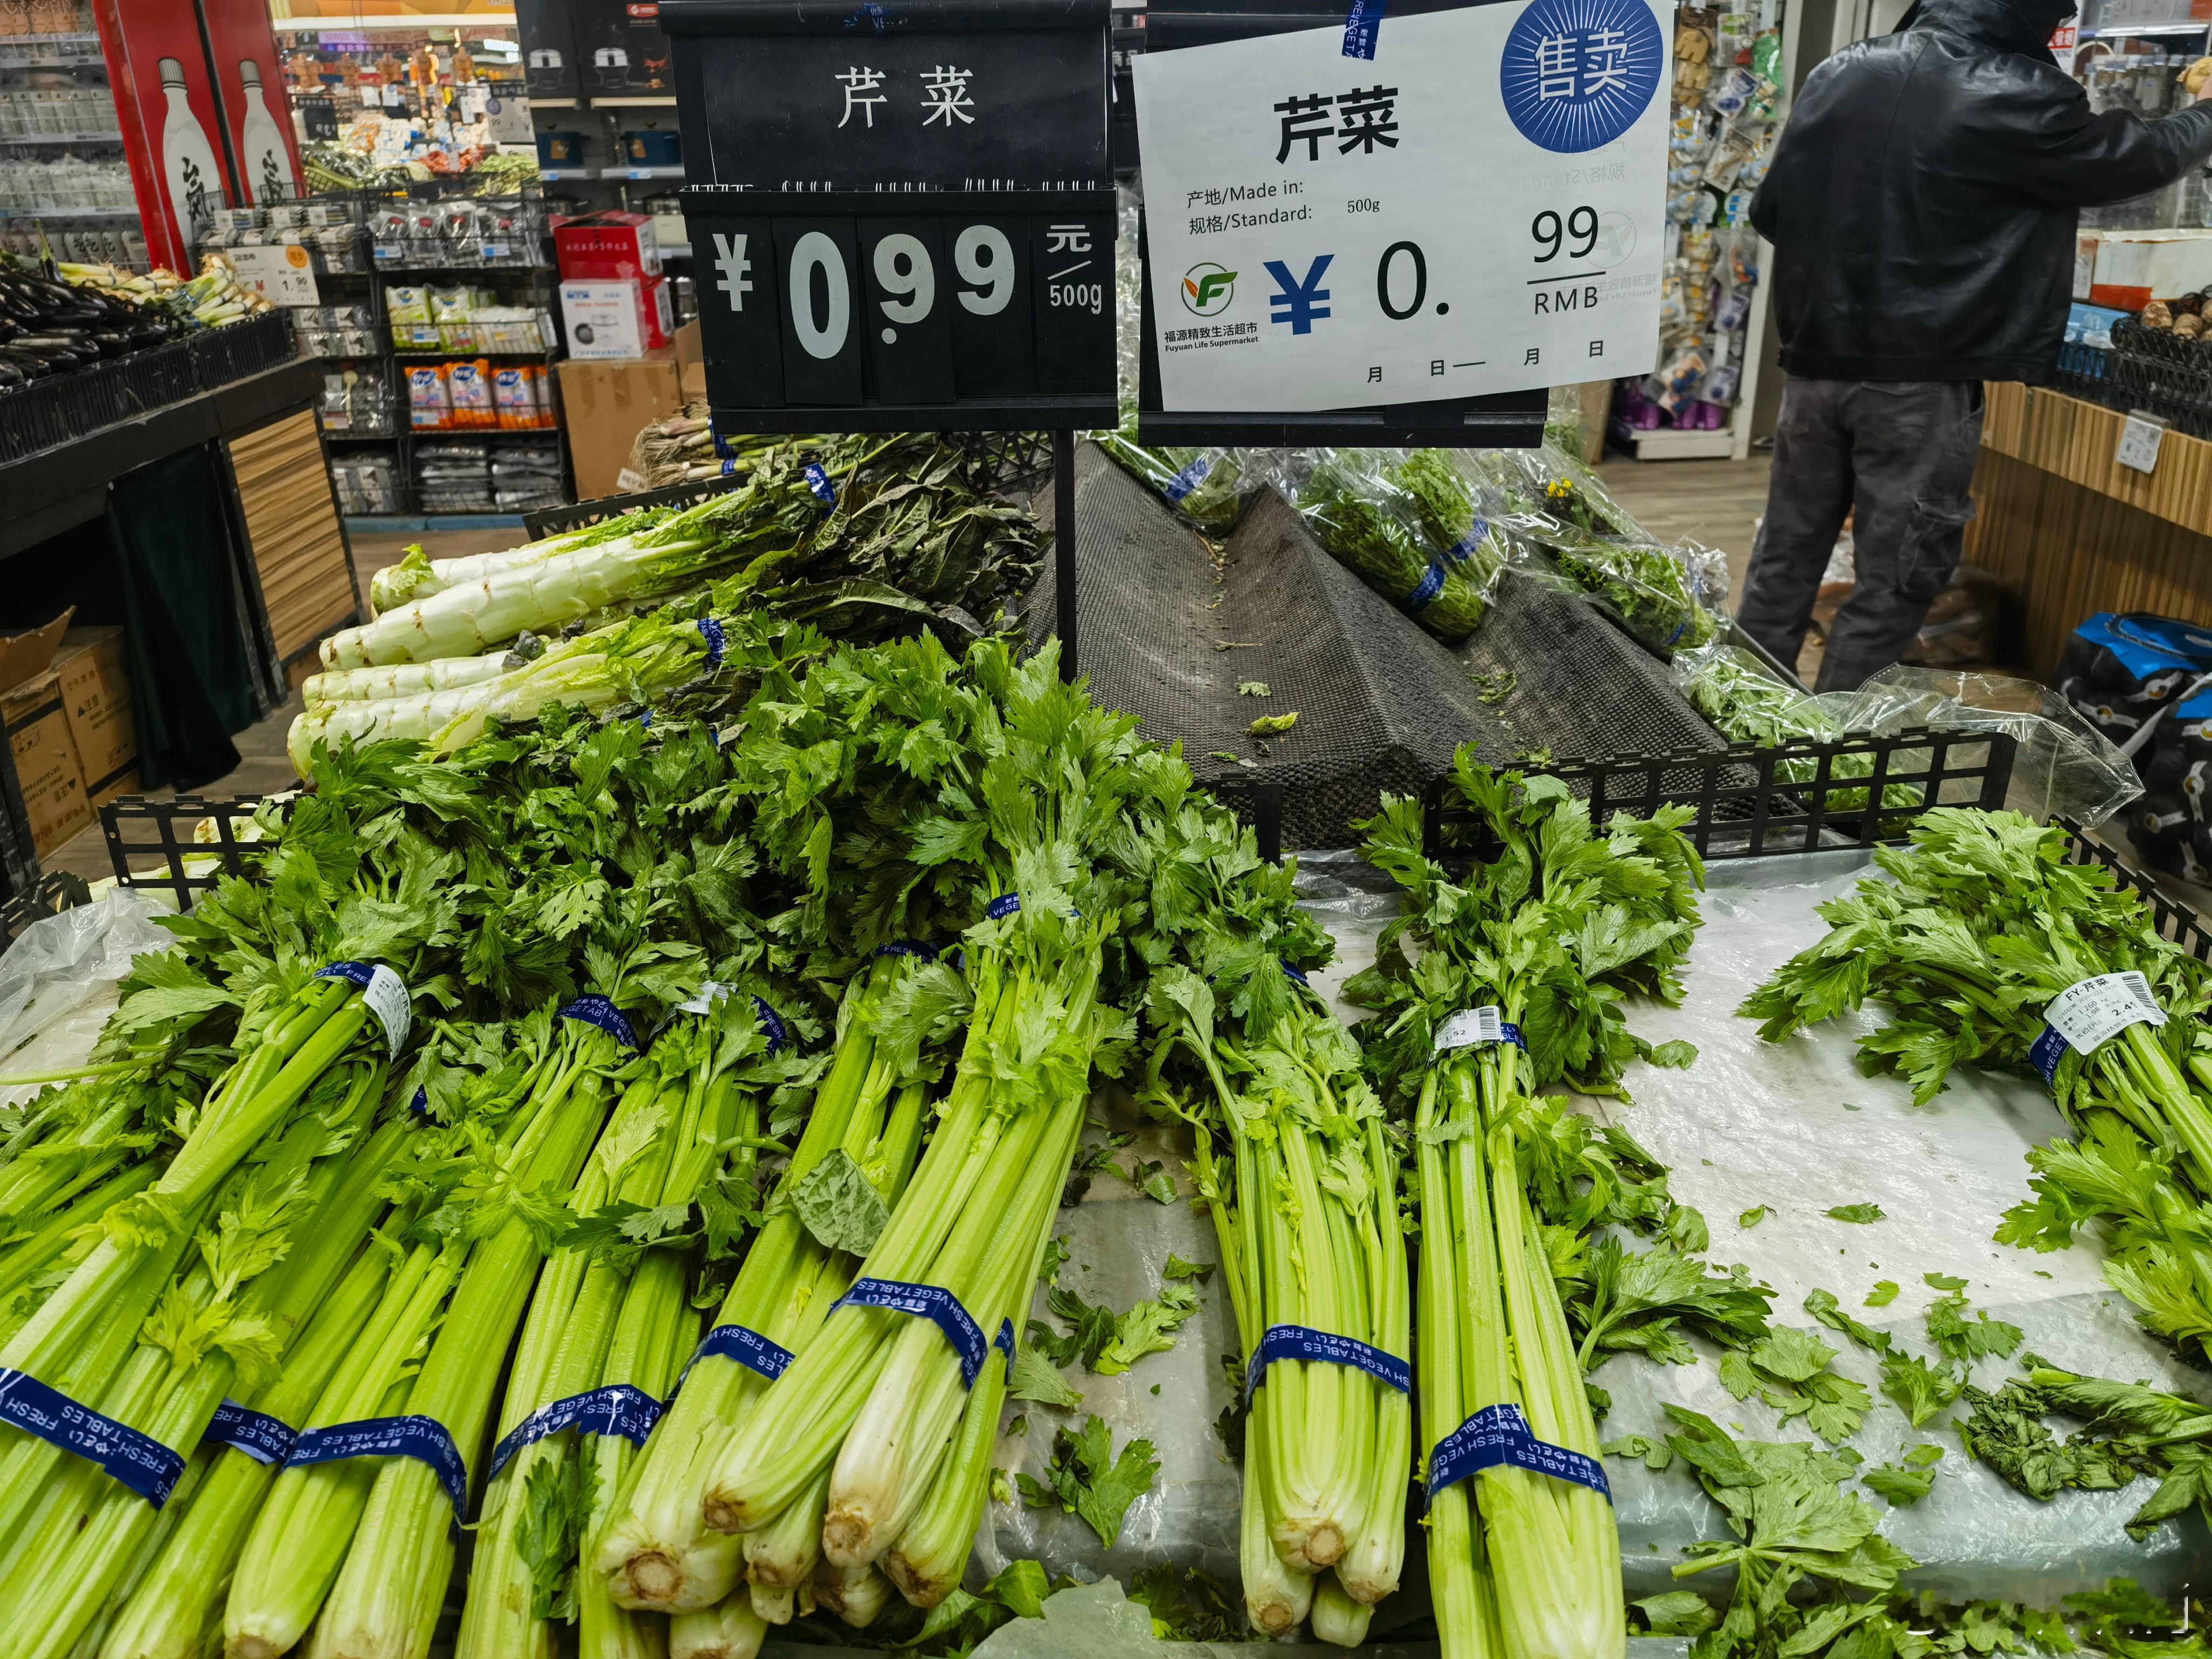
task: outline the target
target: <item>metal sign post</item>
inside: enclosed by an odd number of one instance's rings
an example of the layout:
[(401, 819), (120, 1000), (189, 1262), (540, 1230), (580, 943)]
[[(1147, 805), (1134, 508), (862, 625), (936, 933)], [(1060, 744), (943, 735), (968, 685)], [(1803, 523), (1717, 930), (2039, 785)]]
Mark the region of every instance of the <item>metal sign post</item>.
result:
[(1109, 0), (921, 0), (830, 10), (799, 0), (663, 0), (659, 16), (671, 39), (688, 178), (684, 209), (698, 261), (702, 343), (714, 422), (724, 432), (1051, 431), (1054, 435), (1056, 571), (1064, 671), (1074, 673), (1073, 432), (1115, 425), (1115, 204), (1108, 150)]

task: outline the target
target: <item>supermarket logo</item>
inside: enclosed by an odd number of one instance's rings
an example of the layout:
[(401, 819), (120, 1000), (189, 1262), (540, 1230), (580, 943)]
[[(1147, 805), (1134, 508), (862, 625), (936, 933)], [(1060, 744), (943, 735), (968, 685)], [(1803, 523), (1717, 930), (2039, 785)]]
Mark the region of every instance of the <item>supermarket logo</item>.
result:
[(1213, 263), (1202, 263), (1189, 268), (1181, 283), (1181, 296), (1186, 309), (1194, 315), (1204, 317), (1217, 315), (1228, 308), (1233, 298), (1233, 288), (1237, 274)]

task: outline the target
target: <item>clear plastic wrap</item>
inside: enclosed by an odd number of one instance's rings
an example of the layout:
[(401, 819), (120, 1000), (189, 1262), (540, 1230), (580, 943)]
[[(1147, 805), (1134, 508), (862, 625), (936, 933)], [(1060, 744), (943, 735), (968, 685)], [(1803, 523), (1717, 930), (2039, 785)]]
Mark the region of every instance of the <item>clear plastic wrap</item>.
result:
[(1486, 611), (1488, 587), (1505, 555), (1504, 541), (1477, 503), (1477, 494), (1449, 456), (1439, 450), (1416, 451), (1399, 460), (1385, 450), (1319, 451), (1296, 497), (1301, 512), (1330, 554), (1437, 637), (1454, 641), (1470, 634)]
[[(31, 923), (0, 957), (0, 1072), (20, 1075), (68, 1069), (85, 1063), (116, 1000), (115, 988), (138, 954), (167, 949), (175, 938), (156, 921), (164, 907), (142, 891), (118, 889), (89, 904), (75, 907)], [(22, 1104), (40, 1092), (40, 1085), (0, 1087), (0, 1106)]]
[(1249, 484), (1244, 477), (1241, 452), (1229, 448), (1146, 447), (1135, 442), (1133, 422), (1121, 430), (1092, 434), (1102, 448), (1128, 472), (1149, 487), (1189, 523), (1208, 535), (1223, 536), (1236, 527)]
[(2003, 732), (2017, 744), (2007, 805), (2042, 821), (2063, 815), (2092, 828), (2102, 823), (2142, 793), (2133, 766), (2114, 744), (2075, 713), (2057, 692), (2033, 682), (2003, 676), (1900, 665), (1881, 670), (1855, 692), (1824, 694), (1818, 701), (1844, 729), (1882, 734), (1922, 725), (1954, 731)]

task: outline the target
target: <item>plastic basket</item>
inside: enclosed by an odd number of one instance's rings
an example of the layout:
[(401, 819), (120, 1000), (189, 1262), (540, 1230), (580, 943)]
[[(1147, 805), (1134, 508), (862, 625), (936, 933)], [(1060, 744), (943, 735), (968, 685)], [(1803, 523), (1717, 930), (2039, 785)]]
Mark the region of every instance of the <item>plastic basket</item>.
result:
[(2139, 409), (2166, 419), (2174, 428), (2198, 437), (2212, 437), (2212, 343), (2177, 336), (2169, 331), (2148, 329), (2130, 317), (2113, 324), (2111, 382), (2115, 395), (2107, 400), (2115, 408)]
[[(236, 796), (226, 799), (191, 797), (163, 799), (125, 796), (100, 805), (98, 815), (118, 886), (169, 892), (180, 911), (189, 909), (198, 894), (214, 888), (223, 878), (244, 873), (243, 848), (253, 844), (238, 838), (233, 821), (251, 818), (269, 797)], [(194, 839), (201, 821), (212, 821), (215, 837), (205, 842)]]
[(2113, 377), (2113, 349), (2077, 342), (2063, 343), (2051, 383), (2053, 390), (2105, 406), (2124, 407), (2124, 395)]
[(2062, 817), (2053, 821), (2068, 832), (2067, 861), (2077, 865), (2100, 864), (2113, 872), (2119, 885), (2141, 892), (2151, 910), (2159, 935), (2198, 959), (2212, 963), (2212, 933), (2196, 910), (2166, 896), (2148, 876), (2135, 869), (2111, 848), (2092, 838), (2078, 822)]
[[(1834, 739), (1795, 741), (1768, 749), (1745, 742), (1723, 748), (1566, 761), (1516, 769), (1563, 779), (1589, 805), (1592, 820), (1601, 826), (1617, 811), (1644, 817), (1664, 805), (1690, 805), (1696, 814), (1683, 830), (1705, 860), (1771, 856), (1904, 842), (1913, 821), (1934, 807), (2002, 808), (2017, 745), (2008, 734), (1915, 728), (1891, 735), (1849, 734)], [(1439, 779), (1426, 789), (1425, 836), (1431, 857), (1483, 856), (1486, 852), (1470, 812), (1443, 804), (1448, 780)], [(1860, 776), (1837, 775), (1838, 759), (1863, 757), (1870, 765)], [(1797, 776), (1810, 763), (1811, 777)]]

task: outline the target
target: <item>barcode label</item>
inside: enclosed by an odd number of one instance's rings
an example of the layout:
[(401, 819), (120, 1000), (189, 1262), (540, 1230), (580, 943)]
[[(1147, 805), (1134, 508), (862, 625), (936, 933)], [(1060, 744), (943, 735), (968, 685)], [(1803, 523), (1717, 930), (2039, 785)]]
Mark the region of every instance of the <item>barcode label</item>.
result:
[(2079, 982), (2062, 993), (2044, 1012), (2048, 1024), (2072, 1048), (2086, 1054), (2092, 1052), (2130, 1025), (2142, 1022), (2161, 1027), (2168, 1018), (2152, 994), (2145, 976), (2137, 970), (2099, 975)]
[(1436, 1030), (1434, 1051), (1439, 1053), (1460, 1048), (1505, 1042), (1505, 1026), (1500, 1008), (1493, 1005), (1459, 1012), (1445, 1019)]

